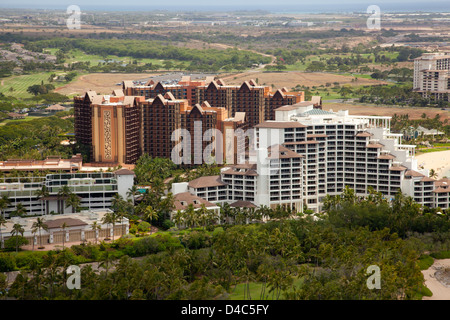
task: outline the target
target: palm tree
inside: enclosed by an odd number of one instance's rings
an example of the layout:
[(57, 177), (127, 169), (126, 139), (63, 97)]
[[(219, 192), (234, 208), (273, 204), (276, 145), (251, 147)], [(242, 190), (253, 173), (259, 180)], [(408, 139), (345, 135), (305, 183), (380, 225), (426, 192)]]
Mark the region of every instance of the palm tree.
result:
[(436, 171), (434, 169), (430, 169), (429, 173), (429, 177), (432, 178), (436, 179), (438, 175)]
[[(38, 198), (39, 200), (43, 201), (42, 199), (49, 196), (49, 190), (44, 184), (41, 189), (37, 189), (35, 192), (35, 194)], [(42, 206), (42, 211), (44, 208), (44, 206)]]
[(72, 208), (72, 213), (78, 212), (78, 211), (80, 207), (81, 200), (80, 199), (76, 194), (72, 193), (70, 193), (67, 199), (65, 208), (68, 208), (70, 205)]
[(37, 218), (37, 219), (32, 225), (32, 231), (37, 230), (39, 231), (39, 235), (40, 241), (39, 239), (40, 246), (37, 248), (40, 249), (45, 248), (42, 246), (42, 242), (41, 229), (48, 231), (48, 227), (45, 223), (44, 218)]
[(136, 185), (133, 185), (132, 187), (128, 189), (127, 196), (131, 198), (132, 200), (133, 206), (135, 203), (135, 196), (139, 194), (140, 193), (139, 190)]
[(65, 247), (65, 231), (68, 226), (65, 222), (61, 225), (61, 228), (63, 232), (63, 251)]
[(180, 228), (180, 225), (183, 223), (184, 219), (184, 211), (180, 210), (176, 210), (178, 211), (172, 217), (175, 224), (177, 228)]
[(3, 215), (3, 218), (5, 218), (5, 211), (8, 207), (11, 202), (8, 197), (7, 195), (2, 195), (2, 197), (0, 199), (0, 210)]
[(2, 249), (4, 247), (3, 242), (3, 236), (1, 230), (2, 226), (5, 226), (6, 224), (6, 219), (0, 215), (0, 249)]
[(23, 235), (25, 230), (24, 229), (19, 223), (15, 223), (13, 226), (11, 233), (12, 236), (16, 236), (16, 253), (18, 252), (19, 244), (19, 233), (22, 237)]
[(144, 213), (144, 217), (145, 219), (150, 221), (157, 220), (158, 218), (158, 212), (156, 210), (155, 211), (151, 205), (147, 205), (149, 206), (146, 206), (143, 213)]
[(72, 192), (68, 186), (66, 185), (64, 185), (64, 186), (60, 188), (57, 195), (58, 197), (58, 213), (63, 213), (63, 206), (64, 200), (68, 198)]
[(96, 220), (92, 225), (92, 229), (95, 233), (95, 244), (97, 244), (97, 229), (98, 231), (101, 230), (101, 225), (98, 224)]
[(22, 217), (27, 213), (26, 208), (21, 204), (23, 203), (18, 203), (16, 206), (16, 210), (14, 210), (11, 214), (11, 216), (17, 216)]
[(188, 206), (185, 210), (185, 218), (186, 226), (189, 228), (193, 228), (197, 223), (197, 217), (195, 209), (192, 203), (188, 205)]
[[(102, 220), (103, 223), (107, 224), (107, 229), (109, 229), (109, 225), (112, 224), (113, 226), (113, 236), (112, 240), (114, 241), (114, 231), (115, 223), (117, 219), (117, 218), (114, 212), (109, 212), (105, 214)], [(104, 240), (109, 240), (109, 236), (106, 236), (108, 237)]]

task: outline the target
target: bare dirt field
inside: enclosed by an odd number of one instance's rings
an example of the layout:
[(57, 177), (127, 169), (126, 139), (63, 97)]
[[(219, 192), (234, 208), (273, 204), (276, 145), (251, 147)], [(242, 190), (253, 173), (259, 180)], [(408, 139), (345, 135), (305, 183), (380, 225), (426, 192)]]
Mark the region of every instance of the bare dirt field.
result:
[(80, 95), (87, 91), (91, 90), (95, 91), (100, 94), (110, 94), (113, 90), (122, 88), (116, 83), (120, 83), (124, 80), (139, 80), (147, 78), (159, 74), (141, 73), (134, 74), (120, 73), (95, 73), (91, 74), (83, 75), (76, 80), (71, 83), (55, 89), (55, 92), (66, 95)]
[(242, 84), (243, 81), (254, 80), (258, 79), (258, 83), (262, 85), (273, 85), (277, 88), (285, 87), (289, 89), (298, 85), (302, 85), (310, 87), (315, 86), (326, 85), (326, 83), (331, 83), (338, 82), (340, 85), (349, 84), (353, 86), (384, 84), (387, 82), (382, 81), (362, 78), (358, 78), (358, 82), (352, 82), (353, 77), (351, 76), (337, 75), (325, 73), (308, 73), (291, 71), (293, 72), (249, 72), (223, 77), (223, 79), (226, 83), (235, 85)]
[(323, 108), (324, 110), (328, 110), (332, 109), (334, 111), (345, 110), (349, 110), (349, 114), (360, 115), (364, 115), (393, 116), (394, 114), (401, 115), (408, 114), (410, 119), (414, 120), (416, 119), (420, 119), (422, 114), (425, 113), (430, 118), (434, 118), (436, 114), (440, 114), (441, 120), (450, 119), (450, 111), (442, 110), (435, 108), (426, 108), (406, 107), (374, 106), (360, 105), (348, 103), (324, 103)]

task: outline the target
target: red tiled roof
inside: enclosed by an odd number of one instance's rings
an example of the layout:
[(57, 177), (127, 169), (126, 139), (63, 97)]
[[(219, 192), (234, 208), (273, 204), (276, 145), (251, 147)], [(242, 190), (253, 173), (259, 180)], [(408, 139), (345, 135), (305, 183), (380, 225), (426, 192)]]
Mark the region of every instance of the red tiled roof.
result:
[(377, 143), (373, 144), (369, 144), (365, 147), (370, 148), (383, 148), (384, 146), (384, 145)]
[(249, 201), (245, 201), (239, 200), (235, 202), (231, 204), (230, 203), (230, 207), (242, 207), (251, 208), (255, 208), (258, 207), (251, 202)]
[(210, 187), (228, 185), (222, 181), (220, 175), (216, 175), (214, 176), (208, 176), (200, 177), (189, 182), (188, 185), (190, 187), (195, 188)]
[(211, 207), (215, 207), (216, 205), (206, 200), (194, 195), (189, 192), (183, 192), (185, 193), (180, 193), (175, 195), (174, 198), (174, 204), (175, 210), (184, 210), (189, 206), (187, 205), (192, 204), (194, 208), (200, 208), (203, 203), (207, 208)]
[(87, 225), (87, 223), (82, 221), (82, 220), (71, 218), (59, 218), (57, 219), (45, 221), (45, 223), (49, 229), (60, 228), (61, 228), (64, 223), (68, 226), (67, 227), (83, 226)]
[(419, 172), (412, 170), (408, 170), (407, 172), (406, 170), (405, 176), (419, 177), (423, 177), (426, 175), (424, 175)]
[(403, 171), (408, 169), (407, 167), (401, 166), (392, 166), (388, 169), (390, 170), (397, 171)]

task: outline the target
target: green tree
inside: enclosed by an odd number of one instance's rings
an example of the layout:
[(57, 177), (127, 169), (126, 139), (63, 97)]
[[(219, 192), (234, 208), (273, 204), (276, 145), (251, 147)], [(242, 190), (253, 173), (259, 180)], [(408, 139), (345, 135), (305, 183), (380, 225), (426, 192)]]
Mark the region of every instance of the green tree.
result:
[(5, 210), (7, 209), (11, 202), (8, 197), (7, 195), (2, 195), (0, 199), (0, 211), (3, 217), (4, 219), (5, 217)]
[(19, 217), (23, 217), (27, 212), (25, 207), (24, 207), (22, 203), (18, 203), (16, 206), (16, 211), (15, 209), (12, 213), (11, 211), (11, 216), (14, 217), (18, 216)]
[(41, 230), (43, 230), (48, 231), (48, 227), (43, 218), (39, 218), (39, 216), (34, 223), (33, 221), (32, 227), (32, 231), (36, 232), (36, 229), (39, 233), (39, 245), (38, 249), (42, 249), (45, 247), (42, 245), (42, 241)]
[(15, 237), (16, 245), (16, 253), (18, 252), (20, 241), (21, 243), (19, 235), (23, 237), (23, 235), (25, 231), (23, 227), (20, 224), (16, 223), (15, 223), (12, 228), (11, 233), (12, 236)]

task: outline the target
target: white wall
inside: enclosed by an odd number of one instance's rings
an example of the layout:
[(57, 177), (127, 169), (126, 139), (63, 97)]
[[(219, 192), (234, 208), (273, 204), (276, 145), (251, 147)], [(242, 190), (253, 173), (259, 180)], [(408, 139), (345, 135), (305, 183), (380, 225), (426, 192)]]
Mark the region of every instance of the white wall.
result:
[(132, 175), (116, 175), (117, 180), (118, 184), (118, 194), (122, 196), (125, 200), (129, 198), (127, 195), (128, 190), (133, 186), (134, 180), (134, 176)]

